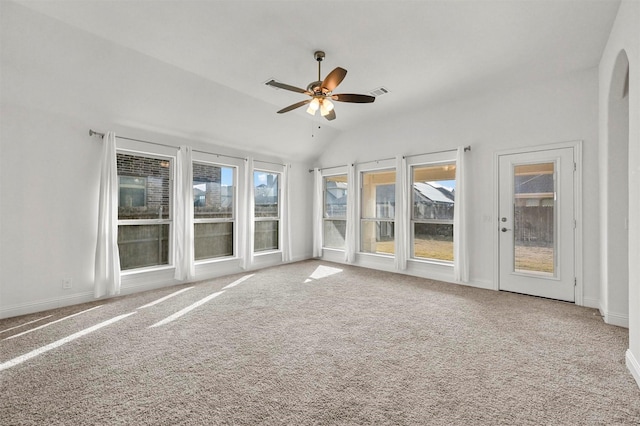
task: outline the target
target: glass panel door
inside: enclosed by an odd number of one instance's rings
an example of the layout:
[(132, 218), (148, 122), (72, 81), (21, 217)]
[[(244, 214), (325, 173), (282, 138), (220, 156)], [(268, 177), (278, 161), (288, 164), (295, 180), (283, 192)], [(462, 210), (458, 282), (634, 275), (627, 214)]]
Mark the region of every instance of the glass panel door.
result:
[(567, 301), (575, 301), (575, 273), (574, 154), (573, 147), (547, 150), (499, 155), (499, 214), (497, 231), (499, 235), (499, 289)]

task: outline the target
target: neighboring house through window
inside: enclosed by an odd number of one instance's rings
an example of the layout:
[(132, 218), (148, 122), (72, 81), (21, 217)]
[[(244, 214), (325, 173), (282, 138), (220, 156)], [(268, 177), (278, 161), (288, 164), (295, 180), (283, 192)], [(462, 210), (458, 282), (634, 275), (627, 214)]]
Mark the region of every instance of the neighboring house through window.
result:
[(323, 178), (324, 199), (323, 210), (323, 244), (324, 248), (345, 249), (346, 222), (347, 218), (347, 174), (341, 174), (343, 175), (327, 176)]
[(117, 166), (119, 186), (118, 213), (118, 244), (121, 270), (125, 270), (169, 264), (171, 257), (170, 240), (172, 221), (172, 192), (171, 184), (173, 169), (173, 158), (120, 151), (117, 154)]
[(234, 242), (236, 210), (235, 203), (235, 176), (237, 175), (235, 167), (199, 162), (193, 162), (194, 230), (194, 247), (195, 261), (230, 256), (234, 256)]
[(411, 257), (418, 259), (428, 259), (442, 261), (453, 261), (454, 257), (453, 240), (453, 225), (455, 202), (455, 178), (456, 166), (454, 163), (417, 165), (411, 167), (412, 202), (411, 217), (411, 230), (412, 234)]
[(361, 213), (360, 236), (360, 251), (364, 253), (395, 254), (395, 200), (396, 170), (388, 170), (366, 171), (361, 173)]
[(279, 237), (280, 239), (280, 220), (281, 216), (280, 207), (280, 173), (262, 170), (254, 170), (254, 219), (255, 223), (254, 232), (254, 252), (260, 252), (280, 249)]

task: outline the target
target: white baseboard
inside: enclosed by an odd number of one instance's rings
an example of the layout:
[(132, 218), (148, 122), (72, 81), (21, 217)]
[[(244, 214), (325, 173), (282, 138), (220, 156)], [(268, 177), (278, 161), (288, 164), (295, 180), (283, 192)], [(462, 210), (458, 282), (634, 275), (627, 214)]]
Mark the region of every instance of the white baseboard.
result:
[(604, 319), (605, 323), (618, 326), (620, 327), (629, 328), (629, 320), (628, 315), (624, 315), (610, 312), (605, 312)]
[(640, 388), (640, 364), (633, 354), (630, 349), (627, 349), (626, 354), (626, 365), (628, 369), (631, 373)]
[(39, 312), (88, 302), (96, 300), (93, 292), (84, 292), (67, 296), (63, 296), (42, 300), (4, 307), (0, 310), (0, 319), (7, 318)]
[(591, 298), (583, 297), (583, 301), (582, 299), (583, 304), (582, 306), (590, 308), (599, 309), (602, 315), (604, 313), (603, 312), (600, 301), (599, 299), (595, 299)]

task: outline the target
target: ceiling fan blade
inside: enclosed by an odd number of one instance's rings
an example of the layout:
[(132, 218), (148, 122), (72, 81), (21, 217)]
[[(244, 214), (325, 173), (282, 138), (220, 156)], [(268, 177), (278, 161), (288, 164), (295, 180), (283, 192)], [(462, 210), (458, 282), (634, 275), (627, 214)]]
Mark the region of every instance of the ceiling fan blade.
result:
[(267, 82), (264, 84), (269, 85), (278, 88), (304, 94), (310, 95), (312, 94), (308, 91), (304, 89), (293, 86), (275, 81), (276, 80), (271, 80)]
[(371, 103), (375, 101), (375, 97), (374, 96), (358, 94), (336, 94), (331, 96), (332, 100), (343, 102), (358, 103)]
[(297, 103), (293, 104), (278, 111), (276, 112), (279, 114), (285, 113), (300, 107), (311, 102), (312, 99), (308, 99), (308, 100), (301, 101)]
[(335, 110), (331, 110), (328, 114), (323, 117), (330, 121), (335, 119), (336, 117), (336, 115)]
[(340, 67), (337, 67), (327, 75), (322, 83), (321, 87), (328, 92), (332, 92), (341, 82), (345, 77), (348, 71)]

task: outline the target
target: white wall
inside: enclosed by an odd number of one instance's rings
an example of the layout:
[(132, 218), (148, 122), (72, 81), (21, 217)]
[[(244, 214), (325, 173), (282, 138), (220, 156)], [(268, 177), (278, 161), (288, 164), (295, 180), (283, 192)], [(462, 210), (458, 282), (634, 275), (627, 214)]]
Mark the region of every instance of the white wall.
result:
[[(610, 172), (608, 159), (614, 142), (609, 140), (611, 133), (609, 111), (610, 90), (616, 62), (622, 50), (627, 56), (630, 71), (629, 94), (629, 122), (628, 177), (629, 181), (628, 206), (629, 212), (628, 247), (629, 263), (628, 280), (628, 297), (629, 349), (626, 356), (627, 365), (640, 386), (640, 215), (640, 151), (640, 1), (625, 0), (621, 4), (607, 44), (603, 53), (599, 68), (599, 130), (601, 155), (603, 159), (600, 164), (601, 179), (606, 182)], [(604, 252), (599, 260), (603, 265), (608, 262)], [(606, 223), (606, 217), (602, 217), (603, 223)]]
[[(265, 148), (258, 153), (231, 148), (241, 144), (235, 139), (188, 139), (166, 133), (157, 125), (158, 121), (172, 125), (172, 111), (191, 107), (195, 111), (215, 104), (217, 94), (230, 95), (225, 88), (161, 62), (72, 28), (12, 3), (0, 2), (1, 12), (0, 195), (0, 318), (91, 300), (93, 291), (93, 270), (97, 225), (97, 201), (101, 140), (87, 135), (90, 128), (100, 131), (114, 130), (119, 135), (175, 145), (188, 144), (198, 149), (291, 164), (291, 198), (305, 202), (292, 202), (293, 260), (311, 257), (311, 210), (309, 165), (292, 151), (291, 159), (267, 155), (270, 141), (283, 136), (280, 132), (261, 131), (259, 143)], [(123, 279), (123, 293), (173, 284), (173, 270), (158, 273), (129, 275)], [(200, 278), (239, 272), (238, 261), (196, 268)], [(261, 267), (280, 262), (277, 255), (261, 257)], [(252, 108), (250, 99), (239, 98), (233, 108)], [(72, 278), (73, 288), (62, 290), (62, 278)], [(242, 123), (221, 123), (220, 127), (249, 127)], [(142, 108), (150, 98), (157, 107), (151, 111)], [(177, 123), (188, 130), (193, 123)], [(215, 111), (211, 111), (210, 120), (217, 120)], [(274, 111), (265, 106), (271, 116)]]
[[(583, 296), (585, 305), (597, 307), (599, 298), (598, 233), (598, 146), (597, 111), (598, 101), (597, 68), (570, 75), (558, 80), (547, 81), (513, 90), (497, 91), (473, 95), (466, 99), (410, 113), (401, 119), (384, 121), (341, 135), (321, 158), (320, 165), (326, 167), (342, 164), (393, 157), (398, 154), (406, 155), (433, 152), (470, 144), (473, 149), (466, 156), (470, 216), (469, 220), (470, 285), (496, 289), (494, 233), (498, 231), (494, 209), (496, 201), (494, 153), (501, 150), (583, 139), (583, 179), (584, 271)], [(422, 275), (442, 279), (442, 274), (435, 270)]]

